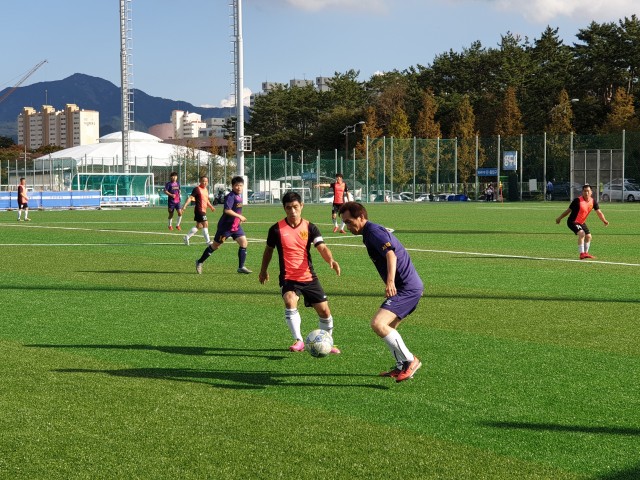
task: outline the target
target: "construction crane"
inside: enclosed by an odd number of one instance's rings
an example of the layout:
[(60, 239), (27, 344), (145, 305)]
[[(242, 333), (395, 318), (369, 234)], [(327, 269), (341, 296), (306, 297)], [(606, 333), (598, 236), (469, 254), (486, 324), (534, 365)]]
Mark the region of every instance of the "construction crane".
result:
[(0, 104), (8, 97), (37, 70), (44, 64), (48, 61), (45, 59), (36, 65), (30, 70), (10, 89), (6, 92), (0, 98)]

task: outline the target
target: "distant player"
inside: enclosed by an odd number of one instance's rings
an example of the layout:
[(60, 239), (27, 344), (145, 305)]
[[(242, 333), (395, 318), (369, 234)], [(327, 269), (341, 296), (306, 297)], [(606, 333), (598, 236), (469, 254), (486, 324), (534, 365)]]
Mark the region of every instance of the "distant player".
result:
[(371, 321), (372, 329), (387, 345), (393, 356), (396, 363), (395, 367), (389, 371), (382, 372), (380, 376), (391, 377), (400, 382), (411, 378), (421, 366), (421, 361), (406, 346), (397, 328), (402, 321), (416, 309), (424, 290), (423, 283), (414, 266), (407, 251), (397, 238), (384, 227), (369, 221), (367, 211), (364, 206), (356, 202), (347, 202), (340, 209), (339, 213), (350, 232), (355, 235), (362, 235), (368, 253), (385, 285), (385, 299)]
[(26, 187), (26, 180), (23, 176), (19, 181), (19, 184), (17, 188), (17, 192), (18, 214), (17, 221), (21, 221), (22, 213), (24, 210), (24, 221), (28, 222), (32, 220), (28, 216), (29, 207), (28, 206), (28, 199)]
[(598, 216), (605, 226), (609, 224), (599, 206), (598, 201), (592, 198), (592, 191), (589, 183), (582, 186), (582, 194), (571, 202), (568, 209), (563, 212), (560, 216), (556, 218), (556, 224), (559, 224), (562, 219), (568, 215), (567, 224), (568, 228), (576, 234), (578, 238), (579, 259), (595, 259), (589, 252), (592, 236), (588, 227), (585, 222), (592, 209), (595, 210)]
[(333, 231), (334, 233), (339, 230), (343, 235), (345, 232), (344, 228), (346, 224), (342, 223), (340, 229), (338, 227), (337, 215), (340, 208), (344, 202), (348, 200), (348, 189), (346, 184), (343, 180), (343, 176), (340, 172), (335, 175), (336, 181), (330, 184), (330, 187), (334, 194), (332, 206), (332, 212), (331, 216), (334, 227)]
[(177, 211), (178, 215), (178, 219), (176, 225), (176, 229), (180, 232), (183, 211), (181, 207), (181, 198), (180, 185), (178, 181), (178, 175), (175, 171), (170, 174), (170, 182), (167, 182), (164, 189), (164, 193), (167, 195), (168, 215), (168, 229), (173, 230), (172, 222), (173, 222), (174, 211)]
[[(295, 192), (288, 192), (281, 198), (287, 216), (275, 224), (269, 229), (259, 277), (259, 283), (263, 284), (269, 280), (268, 267), (275, 248), (278, 252), (280, 270), (279, 283), (285, 307), (285, 320), (295, 343), (288, 348), (293, 352), (299, 352), (305, 350), (301, 328), (301, 317), (297, 307), (300, 295), (304, 297), (304, 305), (308, 307), (312, 306), (318, 315), (318, 327), (332, 335), (333, 331), (333, 318), (328, 303), (327, 297), (314, 270), (310, 253), (311, 245), (315, 246), (322, 257), (339, 276), (341, 267), (334, 259), (317, 226), (302, 218), (303, 203), (299, 194)], [(338, 355), (340, 351), (335, 345), (330, 352)]]
[(239, 262), (237, 272), (245, 274), (253, 273), (245, 266), (247, 243), (247, 239), (241, 225), (246, 219), (242, 214), (242, 193), (244, 185), (243, 177), (237, 176), (232, 178), (232, 191), (227, 194), (224, 199), (223, 206), (224, 210), (218, 222), (217, 229), (212, 243), (207, 246), (199, 260), (196, 261), (196, 273), (202, 274), (202, 265), (224, 242), (229, 237), (233, 238), (239, 245), (238, 254)]
[(185, 203), (183, 208), (186, 208), (192, 201), (195, 202), (194, 213), (194, 221), (196, 222), (196, 226), (191, 229), (188, 234), (184, 236), (184, 241), (185, 245), (189, 245), (190, 238), (197, 233), (199, 229), (203, 229), (203, 234), (206, 244), (210, 243), (210, 239), (208, 229), (208, 220), (206, 214), (208, 209), (214, 212), (215, 210), (209, 199), (208, 184), (209, 181), (207, 176), (202, 176), (199, 180), (199, 185), (195, 187)]

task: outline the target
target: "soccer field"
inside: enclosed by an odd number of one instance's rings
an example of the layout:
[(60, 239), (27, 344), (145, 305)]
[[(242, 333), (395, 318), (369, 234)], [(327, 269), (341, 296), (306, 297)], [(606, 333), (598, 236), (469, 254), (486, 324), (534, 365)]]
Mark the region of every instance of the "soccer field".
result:
[[(640, 479), (640, 293), (640, 204), (601, 205), (610, 225), (605, 228), (594, 213), (588, 218), (596, 259), (579, 261), (575, 235), (554, 220), (569, 203), (445, 203), (377, 204), (368, 206), (371, 221), (391, 227), (409, 251), (426, 287), (424, 299), (400, 329), (408, 347), (422, 359), (423, 367), (411, 380), (398, 384), (377, 374), (393, 365), (386, 345), (372, 332), (368, 322), (384, 298), (384, 288), (358, 236), (332, 234), (329, 206), (307, 205), (302, 215), (319, 226), (343, 272), (339, 278), (313, 250), (314, 265), (328, 296), (335, 323), (334, 337), (343, 354), (320, 359), (286, 350), (291, 343), (277, 283), (277, 256), (270, 262), (271, 281), (261, 286), (258, 274), (268, 227), (285, 215), (280, 206), (245, 206), (249, 275), (237, 275), (237, 243), (228, 240), (204, 265), (203, 275), (195, 274), (194, 263), (206, 245), (199, 232), (186, 247), (181, 237), (193, 224), (191, 210), (184, 215), (183, 232), (167, 231), (165, 208), (86, 211), (31, 211), (32, 223), (16, 222), (15, 212), (0, 212), (0, 285), (0, 479), (204, 479), (326, 478), (331, 479)], [(315, 311), (300, 306), (303, 333), (317, 327)], [(214, 234), (219, 210), (210, 217)]]

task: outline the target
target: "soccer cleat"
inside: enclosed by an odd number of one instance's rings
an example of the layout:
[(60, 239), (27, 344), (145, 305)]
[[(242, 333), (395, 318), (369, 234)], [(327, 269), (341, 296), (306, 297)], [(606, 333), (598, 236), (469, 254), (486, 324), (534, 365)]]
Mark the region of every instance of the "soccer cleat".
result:
[(415, 373), (422, 365), (420, 360), (415, 355), (413, 361), (409, 362), (404, 362), (404, 366), (402, 370), (396, 378), (396, 382), (401, 382), (408, 379), (412, 378)]
[(252, 271), (246, 267), (244, 266), (237, 269), (237, 272), (243, 274), (248, 274), (252, 273)]
[(24, 220), (25, 222), (29, 222), (32, 220), (29, 218), (25, 218)]
[(196, 273), (198, 274), (202, 274), (202, 268), (203, 264), (197, 261), (196, 260), (195, 265)]
[(304, 350), (304, 342), (301, 340), (297, 340), (294, 344), (289, 347), (289, 350), (292, 352), (300, 352)]
[(582, 252), (579, 257), (581, 261), (582, 260), (588, 258), (586, 253)]
[(18, 218), (17, 221), (20, 222), (21, 220), (21, 218)]
[(333, 230), (333, 233), (336, 233), (338, 231), (338, 227), (336, 225)]
[(382, 372), (378, 376), (385, 377), (397, 378), (398, 376), (402, 371), (402, 369), (396, 366), (396, 367), (391, 370)]
[(182, 226), (178, 225), (176, 226), (176, 230), (181, 231), (181, 227)]
[(592, 255), (587, 252), (585, 252), (585, 258), (591, 259), (595, 259), (596, 257)]
[(341, 354), (341, 350), (336, 346), (334, 345), (331, 349), (329, 353), (332, 354), (336, 355)]
[(183, 240), (185, 245), (189, 246), (189, 238), (188, 236), (184, 236)]
[(345, 234), (346, 233), (344, 229), (342, 229), (338, 232), (341, 234)]
[(173, 230), (173, 226), (169, 225), (168, 228), (171, 232)]

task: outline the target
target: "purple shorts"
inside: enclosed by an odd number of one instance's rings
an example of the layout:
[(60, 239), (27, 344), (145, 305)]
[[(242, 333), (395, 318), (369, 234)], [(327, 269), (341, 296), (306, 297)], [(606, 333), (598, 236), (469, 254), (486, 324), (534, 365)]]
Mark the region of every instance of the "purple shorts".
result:
[(178, 203), (168, 203), (168, 210), (169, 212), (173, 212), (174, 210), (178, 210), (178, 211), (182, 210), (180, 204)]
[(240, 226), (236, 231), (226, 230), (217, 230), (215, 235), (213, 239), (216, 243), (223, 244), (226, 239), (230, 237), (234, 240), (245, 235), (246, 237), (245, 233)]
[(423, 290), (409, 290), (407, 291), (398, 291), (396, 295), (388, 298), (381, 304), (380, 308), (388, 310), (395, 314), (400, 319), (405, 318), (415, 310), (422, 296)]

